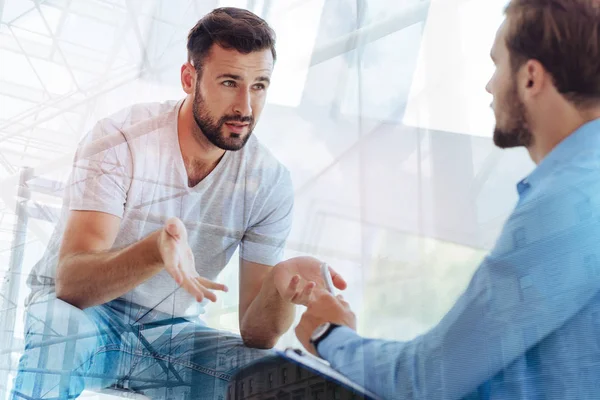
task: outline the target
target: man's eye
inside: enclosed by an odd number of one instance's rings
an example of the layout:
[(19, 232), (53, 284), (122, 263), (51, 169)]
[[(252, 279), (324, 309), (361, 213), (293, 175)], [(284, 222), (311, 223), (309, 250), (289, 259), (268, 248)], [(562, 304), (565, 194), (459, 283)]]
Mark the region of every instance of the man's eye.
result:
[(235, 87), (235, 82), (231, 80), (227, 80), (229, 81), (224, 81), (222, 84), (227, 87)]

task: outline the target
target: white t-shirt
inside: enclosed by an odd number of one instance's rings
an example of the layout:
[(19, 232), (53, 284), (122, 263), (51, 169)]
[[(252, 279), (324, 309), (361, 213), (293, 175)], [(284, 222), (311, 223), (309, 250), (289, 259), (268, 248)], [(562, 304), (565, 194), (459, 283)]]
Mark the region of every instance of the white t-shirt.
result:
[[(291, 227), (293, 191), (289, 173), (253, 135), (241, 151), (227, 151), (213, 171), (197, 185), (190, 189), (177, 135), (177, 117), (182, 101), (162, 103), (138, 104), (100, 121), (82, 141), (75, 156), (74, 166), (65, 194), (62, 216), (50, 240), (48, 248), (29, 276), (28, 283), (32, 290), (31, 300), (42, 294), (53, 292), (60, 245), (68, 210), (83, 210), (105, 212), (122, 218), (113, 249), (123, 248), (162, 228), (169, 217), (179, 217), (186, 225), (189, 243), (194, 254), (196, 269), (201, 276), (214, 280), (230, 259), (240, 243), (240, 257), (248, 261), (274, 266), (281, 259), (285, 242)], [(193, 316), (202, 312), (201, 306), (184, 289), (179, 289), (169, 274), (164, 270), (121, 297), (128, 301), (177, 316)]]

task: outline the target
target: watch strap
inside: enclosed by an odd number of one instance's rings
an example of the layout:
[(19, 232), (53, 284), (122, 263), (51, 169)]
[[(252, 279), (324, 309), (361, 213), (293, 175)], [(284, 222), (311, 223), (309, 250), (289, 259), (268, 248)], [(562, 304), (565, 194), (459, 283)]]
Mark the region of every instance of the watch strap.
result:
[(340, 325), (335, 324), (330, 322), (329, 326), (326, 331), (317, 338), (313, 340), (311, 338), (311, 342), (317, 352), (319, 352), (317, 348), (319, 343), (329, 336), (332, 331), (340, 326)]

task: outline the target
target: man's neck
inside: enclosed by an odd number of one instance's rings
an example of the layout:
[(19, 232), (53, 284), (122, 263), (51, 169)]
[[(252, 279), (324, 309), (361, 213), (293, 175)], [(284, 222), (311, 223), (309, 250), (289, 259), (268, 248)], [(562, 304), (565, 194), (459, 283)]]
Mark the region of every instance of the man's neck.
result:
[(199, 162), (188, 159), (184, 156), (183, 159), (186, 170), (188, 178), (188, 187), (194, 187), (210, 174), (216, 167), (221, 159), (216, 160), (213, 164), (208, 164), (203, 162)]
[(546, 115), (552, 115), (552, 118), (543, 118), (535, 123), (531, 126), (534, 139), (534, 144), (527, 149), (532, 160), (537, 165), (559, 144), (566, 138), (572, 134), (585, 124), (596, 119), (600, 118), (600, 107), (595, 108), (587, 111), (579, 111), (574, 108), (565, 110), (556, 110)]
[(199, 129), (193, 117), (192, 106), (193, 100), (187, 96), (179, 111), (178, 118), (178, 136), (180, 149), (188, 177), (188, 182), (189, 186), (194, 186), (207, 176), (217, 165), (226, 151), (215, 146), (207, 139), (202, 134), (198, 135), (194, 135), (193, 131)]

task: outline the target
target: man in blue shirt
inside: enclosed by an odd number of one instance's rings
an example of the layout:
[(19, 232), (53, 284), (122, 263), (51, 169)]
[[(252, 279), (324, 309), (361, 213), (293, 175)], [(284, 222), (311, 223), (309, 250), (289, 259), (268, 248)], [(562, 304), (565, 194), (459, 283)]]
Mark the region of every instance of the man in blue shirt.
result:
[(333, 367), (353, 380), (386, 399), (600, 399), (600, 0), (512, 0), (506, 10), (506, 19), (498, 32), (491, 54), (497, 68), (486, 89), (492, 94), (496, 123), (493, 142), (501, 148), (524, 146), (538, 167), (517, 185), (519, 200), (493, 249), (476, 271), (467, 289), (437, 326), (413, 340), (405, 342), (366, 339), (355, 333), (355, 317), (344, 300), (321, 290), (316, 291), (295, 333), (307, 349), (330, 362)]

